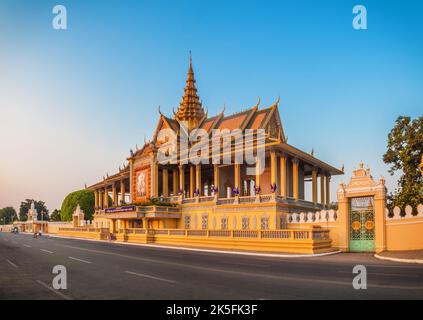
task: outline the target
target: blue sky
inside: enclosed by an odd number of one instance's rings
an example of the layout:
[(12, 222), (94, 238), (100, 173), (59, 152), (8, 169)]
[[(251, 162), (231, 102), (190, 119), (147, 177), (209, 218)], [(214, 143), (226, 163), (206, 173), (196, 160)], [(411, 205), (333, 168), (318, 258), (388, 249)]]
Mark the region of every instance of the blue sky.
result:
[[(370, 166), (375, 177), (385, 176), (390, 190), (396, 185), (395, 177), (390, 178), (382, 161), (387, 135), (399, 115), (422, 116), (423, 34), (423, 1), (219, 1), (58, 1), (18, 1), (1, 0), (0, 5), (0, 131), (2, 156), (0, 160), (0, 207), (8, 205), (18, 206), (19, 202), (28, 197), (46, 201), (50, 209), (60, 207), (62, 199), (67, 193), (97, 181), (107, 172), (113, 173), (126, 158), (130, 148), (143, 143), (144, 135), (150, 138), (157, 123), (159, 104), (163, 113), (170, 115), (173, 107), (178, 107), (183, 91), (187, 68), (189, 50), (192, 50), (199, 94), (210, 114), (216, 114), (226, 104), (226, 114), (253, 106), (261, 96), (263, 107), (269, 105), (281, 95), (280, 113), (290, 144), (307, 151), (314, 148), (316, 156), (338, 167), (345, 163), (346, 176), (332, 179), (332, 195), (341, 180), (347, 182), (351, 171), (361, 160)], [(52, 7), (57, 4), (65, 5), (68, 12), (68, 31), (57, 31), (52, 28)], [(352, 8), (357, 4), (365, 5), (368, 12), (368, 30), (357, 31), (352, 28)]]

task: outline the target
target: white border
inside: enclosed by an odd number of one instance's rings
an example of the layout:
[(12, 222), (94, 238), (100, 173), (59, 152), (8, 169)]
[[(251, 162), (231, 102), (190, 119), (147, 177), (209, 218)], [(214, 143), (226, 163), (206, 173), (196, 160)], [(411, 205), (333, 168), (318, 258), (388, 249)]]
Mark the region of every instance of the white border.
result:
[(381, 260), (393, 261), (395, 262), (410, 263), (419, 264), (423, 264), (423, 260), (417, 259), (405, 259), (397, 258), (387, 257), (381, 256), (377, 254), (375, 254), (374, 257)]

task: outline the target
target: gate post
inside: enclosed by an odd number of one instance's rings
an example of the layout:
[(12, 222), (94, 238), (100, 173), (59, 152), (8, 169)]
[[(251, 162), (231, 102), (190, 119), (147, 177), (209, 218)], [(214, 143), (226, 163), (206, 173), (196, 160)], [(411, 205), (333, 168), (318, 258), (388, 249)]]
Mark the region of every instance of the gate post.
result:
[(343, 252), (349, 251), (349, 208), (348, 204), (349, 200), (345, 195), (345, 184), (341, 183), (337, 193), (338, 203), (338, 222), (339, 244), (339, 250)]

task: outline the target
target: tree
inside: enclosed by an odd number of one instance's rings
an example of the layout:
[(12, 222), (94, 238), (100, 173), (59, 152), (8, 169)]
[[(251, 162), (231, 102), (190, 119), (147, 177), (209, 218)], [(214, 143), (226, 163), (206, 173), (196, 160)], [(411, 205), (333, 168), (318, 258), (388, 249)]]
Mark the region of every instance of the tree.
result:
[(61, 210), (56, 209), (51, 213), (50, 217), (50, 221), (61, 221)]
[[(72, 215), (79, 203), (80, 207), (84, 212), (84, 220), (92, 220), (93, 215), (95, 210), (94, 205), (95, 207), (95, 200), (94, 191), (85, 189), (83, 190), (75, 191), (66, 196), (62, 204), (61, 209), (61, 221), (72, 221)], [(109, 204), (111, 204), (111, 199), (109, 196)]]
[(418, 168), (423, 152), (423, 118), (422, 116), (412, 120), (410, 117), (400, 116), (396, 121), (395, 127), (391, 131), (388, 136), (387, 150), (383, 157), (384, 162), (391, 165), (389, 171), (392, 176), (397, 172), (402, 172), (398, 182), (398, 187), (394, 193), (390, 193), (388, 197), (388, 207), (398, 206), (403, 209), (406, 205), (410, 205), (415, 208), (423, 202), (423, 177)]
[[(27, 221), (28, 219), (28, 212), (31, 206), (32, 202), (34, 202), (34, 207), (37, 212), (37, 220), (41, 220), (48, 221), (49, 219), (49, 214), (48, 216), (49, 211), (43, 201), (36, 201), (33, 199), (27, 199), (23, 202), (21, 202), (19, 213), (19, 219), (22, 221)], [(43, 217), (40, 216), (42, 215)]]
[(0, 209), (0, 223), (3, 224), (10, 224), (14, 221), (18, 220), (18, 217), (16, 211), (13, 207), (6, 207), (2, 209)]

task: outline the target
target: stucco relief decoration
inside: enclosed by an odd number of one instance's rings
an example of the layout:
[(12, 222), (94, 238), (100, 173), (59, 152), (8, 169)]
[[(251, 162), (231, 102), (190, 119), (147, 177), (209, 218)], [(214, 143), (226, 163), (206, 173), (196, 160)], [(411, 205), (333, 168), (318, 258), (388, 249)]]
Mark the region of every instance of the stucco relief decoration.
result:
[(136, 182), (136, 192), (137, 197), (145, 197), (147, 194), (147, 170), (142, 170), (137, 173)]

